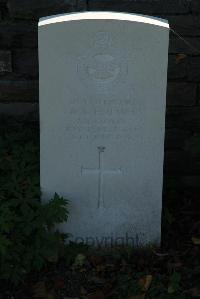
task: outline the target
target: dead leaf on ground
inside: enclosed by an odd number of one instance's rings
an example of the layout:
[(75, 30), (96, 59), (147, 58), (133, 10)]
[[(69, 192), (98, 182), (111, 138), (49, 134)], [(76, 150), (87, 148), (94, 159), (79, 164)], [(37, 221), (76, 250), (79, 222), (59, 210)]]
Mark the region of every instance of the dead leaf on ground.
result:
[(106, 268), (106, 266), (104, 265), (99, 265), (96, 267), (96, 271), (99, 273), (105, 272)]
[(44, 281), (39, 281), (41, 282), (37, 282), (33, 287), (33, 297), (36, 298), (37, 298), (54, 299), (54, 295), (48, 290), (47, 289), (46, 285)]
[(47, 294), (47, 292), (46, 285), (44, 281), (39, 281), (41, 282), (37, 282), (33, 287), (33, 294), (34, 292), (33, 297), (36, 298), (46, 298)]
[(107, 283), (103, 285), (105, 286), (104, 287), (103, 290), (105, 294), (107, 294), (111, 292), (112, 292), (113, 286), (111, 283)]
[(104, 258), (101, 256), (96, 255), (92, 255), (90, 258), (90, 260), (94, 266), (96, 266), (102, 264), (104, 262)]
[(152, 251), (156, 256), (161, 257), (168, 257), (169, 255), (169, 253), (161, 253), (154, 250)]
[(200, 299), (200, 288), (199, 287), (195, 287), (193, 288), (192, 288), (188, 290), (185, 291), (184, 293), (185, 293), (191, 296), (191, 297), (198, 298), (199, 297)]
[(7, 154), (7, 156), (6, 154), (4, 158), (8, 161), (12, 161), (12, 156)]
[(152, 275), (146, 275), (146, 276), (139, 279), (138, 284), (140, 286), (141, 290), (143, 293), (136, 295), (133, 296), (129, 299), (144, 299), (147, 291), (148, 291), (149, 288), (151, 284), (153, 276), (152, 278)]
[(129, 299), (144, 299), (146, 294), (144, 292), (143, 294), (135, 295)]
[(65, 288), (65, 281), (63, 280), (56, 280), (54, 284), (54, 288), (57, 289), (61, 289)]
[(187, 57), (185, 54), (183, 54), (179, 53), (181, 54), (176, 54), (176, 64), (180, 63), (181, 61)]
[(87, 295), (87, 299), (105, 299), (104, 293), (101, 291), (99, 290), (97, 291)]
[(86, 295), (87, 294), (87, 290), (83, 287), (81, 285), (80, 292), (82, 295)]
[(140, 279), (138, 283), (142, 290), (145, 292), (148, 290), (151, 284), (152, 280), (152, 275), (146, 275), (146, 276)]

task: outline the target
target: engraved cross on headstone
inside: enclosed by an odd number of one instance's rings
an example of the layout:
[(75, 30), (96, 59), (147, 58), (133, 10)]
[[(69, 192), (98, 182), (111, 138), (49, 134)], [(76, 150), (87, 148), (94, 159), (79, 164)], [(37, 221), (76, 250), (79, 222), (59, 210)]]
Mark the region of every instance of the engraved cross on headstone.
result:
[(103, 181), (104, 175), (118, 175), (122, 173), (121, 169), (114, 169), (108, 170), (104, 169), (103, 164), (103, 154), (105, 150), (105, 147), (101, 146), (98, 147), (98, 152), (99, 156), (98, 159), (99, 159), (98, 163), (98, 167), (97, 169), (85, 168), (81, 167), (81, 173), (82, 175), (86, 174), (97, 174), (98, 176), (98, 208), (102, 207), (104, 206), (103, 189)]

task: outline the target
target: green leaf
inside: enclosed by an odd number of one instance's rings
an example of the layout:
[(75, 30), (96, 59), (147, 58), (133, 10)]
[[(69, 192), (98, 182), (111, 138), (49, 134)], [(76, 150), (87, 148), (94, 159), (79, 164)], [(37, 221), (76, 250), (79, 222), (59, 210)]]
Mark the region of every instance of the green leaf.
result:
[(196, 245), (200, 245), (200, 238), (194, 237), (192, 239), (193, 244)]
[(172, 294), (179, 291), (180, 289), (181, 274), (177, 272), (174, 272), (170, 277), (168, 288), (168, 293), (171, 294)]

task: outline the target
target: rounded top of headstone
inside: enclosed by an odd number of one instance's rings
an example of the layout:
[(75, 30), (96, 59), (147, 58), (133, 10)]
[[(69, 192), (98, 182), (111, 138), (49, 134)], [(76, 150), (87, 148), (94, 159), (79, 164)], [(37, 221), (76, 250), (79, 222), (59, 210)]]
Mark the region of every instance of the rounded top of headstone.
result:
[(49, 24), (65, 22), (69, 21), (90, 20), (115, 20), (128, 21), (148, 24), (162, 27), (169, 28), (169, 24), (167, 20), (155, 17), (129, 13), (115, 12), (109, 12), (93, 11), (91, 12), (87, 12), (69, 13), (50, 16), (40, 18), (39, 22), (39, 26), (49, 25)]

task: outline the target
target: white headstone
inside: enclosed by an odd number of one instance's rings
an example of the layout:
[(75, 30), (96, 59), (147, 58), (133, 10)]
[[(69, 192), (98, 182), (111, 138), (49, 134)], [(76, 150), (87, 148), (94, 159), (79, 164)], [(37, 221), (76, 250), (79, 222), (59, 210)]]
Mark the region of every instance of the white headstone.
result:
[(160, 242), (161, 220), (165, 118), (169, 26), (166, 20), (140, 15), (112, 12), (83, 12), (42, 18), (39, 23), (40, 100), (41, 159), (41, 188), (44, 200), (51, 198), (55, 192), (70, 200), (71, 204), (69, 221), (60, 228), (73, 235), (72, 240), (97, 245), (113, 245), (129, 243), (137, 245)]

